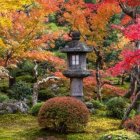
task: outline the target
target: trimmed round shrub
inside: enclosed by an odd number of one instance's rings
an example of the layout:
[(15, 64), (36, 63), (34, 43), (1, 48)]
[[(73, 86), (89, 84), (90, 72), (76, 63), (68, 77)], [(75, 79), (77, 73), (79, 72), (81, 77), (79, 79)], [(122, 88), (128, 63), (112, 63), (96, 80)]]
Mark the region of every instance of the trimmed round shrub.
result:
[(44, 102), (39, 102), (41, 103), (38, 103), (31, 108), (31, 111), (30, 111), (33, 116), (37, 116), (41, 107), (42, 106)]
[(138, 135), (135, 133), (129, 131), (121, 130), (117, 130), (119, 131), (115, 131), (109, 132), (107, 133), (102, 136), (101, 137), (99, 140), (139, 140), (140, 139), (139, 135)]
[(129, 104), (124, 98), (120, 97), (113, 97), (115, 98), (111, 98), (107, 103), (108, 115), (112, 117), (116, 117), (117, 118), (122, 119), (126, 110), (126, 108), (127, 108)]
[(54, 97), (56, 98), (52, 98), (46, 101), (41, 108), (38, 115), (38, 121), (40, 126), (47, 129), (59, 132), (75, 132), (82, 131), (85, 125), (87, 124), (89, 116), (89, 112), (85, 104), (79, 100), (72, 97)]
[(6, 95), (2, 93), (0, 93), (0, 103), (5, 102), (3, 101), (8, 101), (9, 99), (10, 98)]
[(134, 118), (126, 120), (124, 124), (124, 126), (127, 130), (131, 130), (140, 134), (140, 115), (136, 115)]

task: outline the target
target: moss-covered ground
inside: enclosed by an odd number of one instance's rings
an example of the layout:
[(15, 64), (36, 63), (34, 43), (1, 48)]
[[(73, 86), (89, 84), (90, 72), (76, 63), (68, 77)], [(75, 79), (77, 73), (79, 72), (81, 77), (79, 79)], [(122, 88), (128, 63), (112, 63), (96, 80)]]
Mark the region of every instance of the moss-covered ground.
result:
[(113, 130), (117, 130), (120, 122), (120, 120), (113, 119), (111, 118), (107, 118), (100, 115), (95, 115), (91, 116), (90, 121), (87, 127), (86, 128), (85, 132), (81, 133), (62, 134), (58, 134), (50, 132), (48, 132), (45, 130), (41, 130), (37, 122), (37, 118), (29, 115), (21, 114), (14, 114), (12, 115), (1, 115), (0, 118), (0, 140), (98, 140), (101, 134), (105, 133), (105, 132)]

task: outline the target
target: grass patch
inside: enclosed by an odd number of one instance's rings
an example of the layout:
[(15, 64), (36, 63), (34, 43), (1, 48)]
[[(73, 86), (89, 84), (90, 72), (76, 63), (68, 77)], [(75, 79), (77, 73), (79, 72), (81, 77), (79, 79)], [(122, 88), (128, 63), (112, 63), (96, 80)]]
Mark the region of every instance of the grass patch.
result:
[(54, 137), (58, 139), (56, 140), (98, 140), (99, 136), (104, 133), (113, 130), (118, 130), (118, 125), (119, 127), (120, 120), (109, 118), (104, 117), (97, 115), (99, 116), (92, 116), (85, 130), (85, 132), (81, 133), (80, 133), (60, 134), (51, 132), (49, 132), (46, 130), (41, 130), (38, 125), (37, 120), (37, 118), (29, 115), (21, 114), (15, 114), (11, 115), (1, 115), (0, 118), (0, 140), (33, 140), (41, 138), (47, 139), (49, 136), (51, 140)]

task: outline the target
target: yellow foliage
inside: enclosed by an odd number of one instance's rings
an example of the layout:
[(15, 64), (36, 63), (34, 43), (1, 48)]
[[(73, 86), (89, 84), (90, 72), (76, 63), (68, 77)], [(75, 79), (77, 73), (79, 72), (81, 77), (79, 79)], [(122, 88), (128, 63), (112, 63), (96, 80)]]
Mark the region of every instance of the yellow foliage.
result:
[(25, 5), (30, 4), (34, 1), (32, 0), (0, 0), (0, 5), (1, 7), (0, 12), (8, 12), (12, 10), (22, 9), (23, 7), (21, 6)]

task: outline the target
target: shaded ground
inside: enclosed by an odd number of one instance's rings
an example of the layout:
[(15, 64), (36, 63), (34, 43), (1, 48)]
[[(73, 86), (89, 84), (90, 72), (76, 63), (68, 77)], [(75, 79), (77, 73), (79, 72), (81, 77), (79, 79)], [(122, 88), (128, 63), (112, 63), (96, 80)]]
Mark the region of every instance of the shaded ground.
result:
[(37, 122), (37, 118), (29, 115), (17, 114), (13, 114), (15, 115), (4, 115), (0, 116), (0, 140), (97, 140), (101, 134), (105, 133), (106, 131), (113, 130), (117, 130), (120, 122), (121, 121), (113, 119), (99, 116), (92, 116), (90, 121), (84, 133), (77, 133), (75, 134), (73, 133), (65, 135), (66, 134), (59, 134), (47, 132), (45, 130), (41, 130), (38, 125)]

